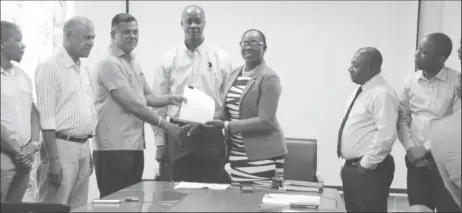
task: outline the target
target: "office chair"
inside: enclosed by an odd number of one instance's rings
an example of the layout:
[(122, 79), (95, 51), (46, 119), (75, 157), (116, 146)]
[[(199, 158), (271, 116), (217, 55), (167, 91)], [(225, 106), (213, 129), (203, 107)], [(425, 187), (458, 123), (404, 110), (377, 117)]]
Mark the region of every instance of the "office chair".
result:
[(28, 212), (41, 213), (41, 212), (45, 213), (65, 213), (70, 212), (70, 207), (66, 204), (46, 203), (24, 202), (20, 203), (12, 202), (2, 201), (0, 205), (1, 205), (1, 213), (24, 213)]
[(287, 146), (288, 152), (285, 158), (284, 175), (285, 180), (292, 180), (314, 182), (322, 182), (322, 180), (317, 174), (317, 140), (313, 139), (305, 139), (285, 138), (286, 146)]

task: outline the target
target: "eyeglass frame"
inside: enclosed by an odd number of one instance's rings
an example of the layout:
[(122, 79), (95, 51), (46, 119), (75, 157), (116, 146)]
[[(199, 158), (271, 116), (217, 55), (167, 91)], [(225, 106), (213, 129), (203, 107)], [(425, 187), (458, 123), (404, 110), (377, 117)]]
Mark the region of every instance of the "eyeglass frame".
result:
[[(242, 48), (246, 48), (248, 46), (252, 47), (251, 48), (255, 48), (265, 44), (264, 42), (252, 40), (253, 41), (243, 41), (239, 42), (239, 44), (241, 47)], [(259, 45), (257, 46), (252, 46), (251, 43), (252, 42), (257, 44), (255, 45)]]

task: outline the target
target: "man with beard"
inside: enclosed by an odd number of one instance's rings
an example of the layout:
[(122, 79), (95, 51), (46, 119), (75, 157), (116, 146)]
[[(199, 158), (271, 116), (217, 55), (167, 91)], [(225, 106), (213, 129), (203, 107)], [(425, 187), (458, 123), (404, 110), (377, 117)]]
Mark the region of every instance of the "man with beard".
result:
[[(224, 85), (231, 70), (231, 65), (227, 62), (228, 54), (212, 43), (205, 41), (203, 34), (206, 22), (204, 10), (196, 5), (190, 5), (183, 9), (181, 23), (185, 37), (182, 43), (166, 53), (161, 64), (155, 71), (154, 84), (155, 90), (159, 95), (168, 94), (182, 95), (185, 86), (191, 86), (204, 92), (215, 100), (216, 110), (220, 109), (222, 105)], [(224, 171), (222, 165), (224, 138), (221, 128), (194, 128), (200, 130), (189, 136), (180, 138), (179, 141), (159, 128), (153, 127), (157, 149), (156, 158), (160, 165), (160, 175), (159, 179), (164, 180), (201, 182), (220, 182)], [(196, 126), (178, 121), (179, 107), (170, 106), (158, 111), (159, 115), (167, 118), (171, 122), (184, 127), (183, 129), (189, 129)]]
[(1, 201), (21, 202), (27, 189), (30, 178), (30, 172), (37, 150), (40, 129), (38, 113), (33, 102), (32, 89), (32, 81), (28, 75), (17, 65), (11, 62), (14, 61), (19, 63), (22, 59), (24, 53), (25, 47), (22, 41), (22, 33), (20, 28), (15, 24), (5, 21), (1, 21), (1, 50), (0, 54), (1, 58), (1, 119), (1, 171), (0, 175), (1, 191)]
[(411, 206), (418, 204), (424, 205), (431, 209), (440, 212), (461, 211), (454, 201), (445, 186), (439, 173), (432, 155), (428, 135), (429, 128), (432, 121), (443, 118), (460, 109), (460, 98), (456, 95), (459, 72), (450, 68), (445, 66), (445, 62), (450, 55), (452, 50), (452, 43), (449, 37), (442, 33), (432, 33), (424, 37), (421, 41), (415, 54), (415, 64), (418, 71), (410, 75), (405, 79), (403, 90), (399, 98), (400, 102), (398, 125), (398, 136), (407, 153), (405, 159), (407, 170), (407, 182), (409, 203)]
[(180, 134), (181, 128), (164, 120), (150, 111), (149, 107), (164, 107), (168, 105), (180, 105), (184, 100), (183, 96), (170, 95), (155, 97), (153, 92), (147, 83), (140, 65), (132, 52), (138, 44), (138, 22), (131, 14), (121, 13), (113, 17), (111, 27), (111, 35), (112, 43), (108, 50), (108, 55), (98, 65), (95, 72), (95, 104), (99, 119), (94, 142), (94, 154), (97, 183), (100, 191), (100, 197), (104, 197), (110, 194), (141, 181), (144, 168), (144, 151), (145, 146), (144, 131), (144, 122), (147, 122), (164, 130), (173, 136)]

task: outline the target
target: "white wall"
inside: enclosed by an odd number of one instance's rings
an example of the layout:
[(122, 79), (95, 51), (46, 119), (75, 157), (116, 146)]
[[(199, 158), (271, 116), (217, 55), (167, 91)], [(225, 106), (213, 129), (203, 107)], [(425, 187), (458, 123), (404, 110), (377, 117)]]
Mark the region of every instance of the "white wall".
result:
[(447, 60), (446, 65), (460, 71), (461, 67), (461, 63), (457, 56), (456, 52), (460, 45), (461, 33), (461, 1), (421, 1), (421, 14), (419, 32), (419, 38), (421, 38), (427, 34), (435, 32), (441, 32), (447, 34), (451, 39), (453, 43), (453, 52), (449, 59)]
[[(396, 90), (400, 90), (403, 77), (413, 71), (412, 59), (415, 47), (417, 7), (414, 2), (281, 2), (250, 2), (196, 2), (204, 7), (207, 15), (206, 38), (218, 44), (232, 55), (235, 64), (241, 64), (238, 43), (241, 35), (247, 28), (258, 28), (264, 31), (268, 38), (267, 60), (281, 76), (284, 89), (279, 115), (287, 137), (316, 138), (319, 142), (319, 172), (329, 185), (341, 185), (339, 177), (339, 164), (335, 155), (335, 138), (342, 114), (342, 107), (347, 96), (355, 87), (348, 79), (346, 68), (355, 50), (364, 45), (375, 46), (381, 50), (384, 56), (384, 75)], [(148, 79), (152, 79), (154, 66), (158, 63), (160, 57), (173, 45), (182, 41), (182, 32), (180, 26), (180, 15), (183, 7), (193, 2), (138, 2), (130, 2), (130, 11), (139, 21), (141, 37), (137, 52)], [(92, 69), (109, 44), (110, 21), (115, 14), (125, 11), (125, 1), (75, 1), (75, 14), (88, 17), (95, 23), (96, 31), (95, 45), (87, 62)], [(440, 31), (446, 33), (452, 38), (457, 50), (460, 35), (460, 1), (422, 1), (420, 34)], [(146, 124), (147, 149), (146, 153), (144, 178), (152, 178), (156, 172), (155, 151), (151, 129)], [(404, 153), (398, 143), (393, 152), (396, 162), (395, 178), (392, 188), (406, 188), (406, 169), (403, 161)], [(93, 173), (91, 180), (89, 200), (96, 198), (99, 194)], [(449, 66), (460, 69), (460, 63), (454, 53), (448, 61)], [(301, 103), (300, 108), (289, 105), (295, 101)], [(234, 13), (227, 11), (240, 11), (240, 18)]]
[[(366, 46), (373, 46), (378, 48), (384, 56), (383, 74), (394, 88), (399, 91), (405, 76), (414, 70), (413, 58), (417, 28), (417, 1), (335, 2), (308, 1), (286, 2), (247, 2), (242, 1), (230, 2), (207, 1), (209, 2), (194, 2), (205, 9), (207, 22), (205, 32), (206, 39), (214, 42), (230, 53), (236, 65), (242, 64), (238, 43), (243, 32), (251, 27), (261, 29), (267, 36), (268, 47), (266, 59), (269, 64), (281, 77), (283, 88), (278, 115), (285, 133), (286, 137), (305, 138), (314, 138), (318, 140), (318, 171), (328, 185), (341, 185), (339, 174), (340, 164), (336, 156), (337, 133), (343, 114), (346, 97), (357, 87), (350, 81), (347, 70), (351, 59), (357, 49)], [(140, 41), (136, 52), (145, 72), (145, 76), (152, 81), (155, 67), (167, 50), (182, 42), (183, 34), (180, 25), (181, 10), (193, 2), (138, 1), (130, 1), (130, 11), (139, 21)], [(392, 151), (396, 159), (396, 172), (392, 188), (405, 188), (406, 172), (403, 159), (405, 154), (398, 142)], [(147, 134), (148, 139), (153, 137)]]

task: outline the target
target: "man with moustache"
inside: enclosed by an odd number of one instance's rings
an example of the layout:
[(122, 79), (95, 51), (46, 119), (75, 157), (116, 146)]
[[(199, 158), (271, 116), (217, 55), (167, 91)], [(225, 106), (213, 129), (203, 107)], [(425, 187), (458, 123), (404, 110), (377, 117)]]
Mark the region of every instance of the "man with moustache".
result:
[(460, 209), (454, 201), (445, 186), (436, 166), (432, 155), (428, 133), (431, 122), (445, 117), (460, 109), (460, 98), (456, 95), (459, 72), (450, 68), (445, 66), (445, 62), (450, 55), (452, 50), (452, 43), (449, 37), (442, 33), (433, 33), (425, 36), (421, 41), (415, 54), (415, 64), (418, 71), (410, 75), (405, 79), (403, 90), (399, 98), (400, 103), (398, 125), (398, 136), (407, 153), (405, 159), (406, 165), (408, 170), (407, 175), (407, 180), (409, 205), (421, 204), (439, 212), (449, 212), (456, 211), (460, 212)]
[(33, 100), (32, 89), (32, 81), (28, 75), (18, 66), (11, 61), (19, 63), (22, 59), (26, 47), (22, 41), (22, 33), (20, 28), (13, 23), (5, 21), (1, 21), (1, 50), (0, 54), (1, 64), (1, 135), (0, 143), (1, 147), (1, 165), (0, 180), (1, 188), (0, 201), (21, 202), (27, 189), (30, 178), (30, 172), (34, 159), (38, 144), (40, 130), (39, 117)]
[(347, 212), (387, 212), (389, 191), (394, 175), (395, 167), (394, 160), (390, 153), (397, 137), (396, 132), (396, 123), (398, 115), (398, 100), (395, 92), (381, 74), (382, 54), (374, 47), (365, 47), (357, 51), (351, 63), (349, 70), (352, 81), (360, 86), (350, 97), (347, 102), (346, 112), (340, 127), (338, 139), (337, 155), (346, 160), (341, 173), (346, 208)]
[(35, 78), (37, 97), (37, 106), (43, 131), (44, 146), (46, 153), (46, 158), (41, 168), (41, 184), (39, 188), (39, 201), (43, 202), (67, 204), (73, 209), (85, 205), (88, 199), (89, 179), (93, 169), (89, 143), (88, 141), (93, 135), (97, 120), (92, 99), (93, 95), (88, 68), (82, 64), (80, 59), (88, 57), (92, 48), (95, 35), (93, 22), (84, 17), (79, 16), (69, 19), (65, 24), (63, 30), (63, 48), (56, 54), (37, 66)]
[(136, 59), (133, 52), (138, 42), (138, 22), (131, 14), (122, 13), (114, 16), (111, 25), (111, 36), (112, 42), (108, 50), (108, 54), (97, 66), (95, 73), (95, 104), (99, 120), (96, 130), (94, 145), (95, 168), (98, 187), (100, 191), (101, 198), (141, 181), (144, 167), (144, 151), (145, 146), (144, 131), (144, 122), (147, 122), (164, 130), (175, 137), (180, 133), (181, 128), (164, 120), (150, 111), (149, 107), (164, 107), (170, 105), (180, 105), (184, 100), (183, 96), (169, 95), (156, 97), (146, 81), (140, 65)]
[[(155, 70), (154, 85), (154, 90), (158, 95), (171, 94), (182, 95), (186, 85), (196, 88), (204, 92), (215, 100), (216, 110), (220, 109), (222, 105), (224, 85), (231, 70), (231, 65), (227, 62), (228, 54), (212, 43), (205, 41), (203, 34), (206, 22), (204, 10), (196, 5), (190, 5), (183, 9), (181, 23), (185, 36), (182, 43), (165, 54), (160, 66)], [(187, 137), (182, 137), (179, 141), (159, 128), (153, 127), (157, 149), (156, 158), (160, 165), (160, 180), (188, 181), (199, 182), (221, 182), (223, 167), (222, 163), (224, 139), (222, 130), (218, 128), (197, 128), (198, 132)], [(167, 118), (171, 122), (182, 126), (186, 129), (192, 128), (193, 124), (186, 124), (175, 119), (179, 116), (179, 108), (174, 105), (158, 110), (159, 115)]]
[[(432, 153), (439, 172), (447, 189), (453, 197), (454, 201), (458, 204), (459, 208), (461, 207), (461, 133), (461, 125), (462, 121), (461, 116), (461, 108), (455, 111), (451, 115), (432, 124), (430, 140)], [(462, 81), (460, 73), (459, 76), (459, 81), (457, 93), (458, 97), (462, 98)], [(459, 47), (458, 51), (459, 61), (462, 57), (461, 47)]]

